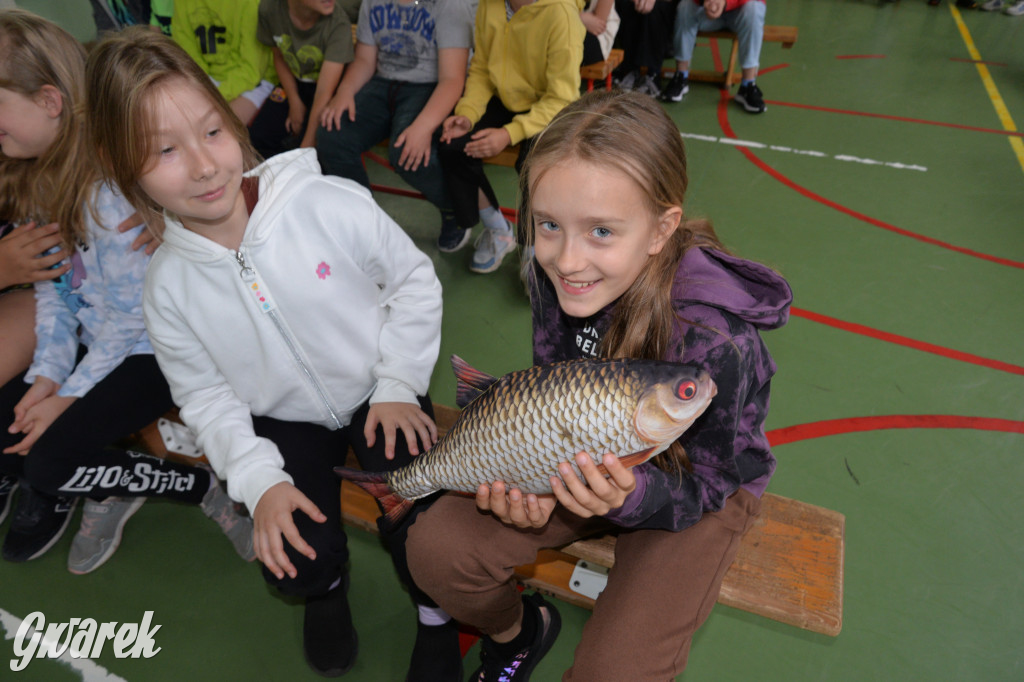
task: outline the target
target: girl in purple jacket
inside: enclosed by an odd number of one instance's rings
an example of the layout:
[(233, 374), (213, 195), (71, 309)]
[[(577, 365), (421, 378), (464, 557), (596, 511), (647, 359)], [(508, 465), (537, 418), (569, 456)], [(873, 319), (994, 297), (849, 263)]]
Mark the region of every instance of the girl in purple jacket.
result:
[(513, 567), (534, 561), (538, 549), (558, 546), (598, 532), (617, 532), (616, 561), (563, 680), (669, 680), (684, 670), (693, 633), (707, 619), (743, 535), (760, 511), (760, 498), (776, 465), (763, 430), (775, 366), (758, 332), (786, 323), (792, 293), (783, 278), (765, 266), (728, 255), (709, 223), (686, 219), (683, 209), (687, 180), (685, 153), (679, 131), (656, 102), (642, 95), (620, 91), (589, 94), (563, 110), (539, 136), (522, 174), (523, 211), (530, 219), (536, 255), (530, 275), (536, 364), (590, 356), (661, 359), (699, 366), (714, 378), (719, 392), (703, 416), (667, 451), (630, 471), (610, 454), (602, 459), (609, 475), (604, 478), (585, 454), (576, 459), (584, 478), (577, 478), (566, 463), (551, 480), (553, 495), (526, 495), (499, 482), (479, 488), (475, 500), (448, 494), (417, 520), (409, 535), (409, 562), (417, 583), (454, 617), (484, 632), (481, 666), (473, 680), (525, 680), (556, 638), (560, 620), (554, 606), (536, 594), (522, 599), (514, 586)]

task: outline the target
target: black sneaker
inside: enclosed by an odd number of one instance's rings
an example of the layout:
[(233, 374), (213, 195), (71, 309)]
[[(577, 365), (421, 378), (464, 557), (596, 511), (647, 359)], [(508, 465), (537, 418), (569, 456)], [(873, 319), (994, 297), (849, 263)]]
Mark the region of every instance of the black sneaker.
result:
[(312, 669), (320, 675), (328, 677), (339, 677), (350, 671), (355, 663), (358, 650), (358, 637), (352, 621), (351, 613), (347, 599), (348, 576), (346, 576), (342, 584), (323, 596), (307, 597), (304, 616), (303, 643), (305, 658)]
[(2, 546), (2, 555), (5, 560), (18, 563), (25, 562), (39, 557), (52, 547), (62, 536), (70, 520), (79, 498), (58, 497), (46, 495), (27, 486), (22, 486), (21, 494), (13, 516), (12, 523)]
[(667, 102), (680, 102), (689, 91), (688, 78), (682, 73), (677, 71), (669, 82), (662, 90), (660, 94), (660, 100)]
[(529, 645), (510, 658), (504, 659), (495, 654), (493, 641), (486, 637), (481, 640), (481, 654), (482, 666), (476, 670), (471, 678), (472, 682), (524, 682), (529, 679), (532, 672), (536, 666), (553, 645), (560, 631), (560, 615), (553, 605), (544, 600), (538, 593), (523, 598), (524, 608), (536, 610), (540, 618), (534, 639)]
[(458, 228), (446, 229), (443, 228), (438, 238), (437, 245), (439, 251), (449, 253), (457, 251), (465, 246), (470, 240), (472, 232), (472, 228)]
[(763, 113), (766, 108), (761, 91), (755, 82), (745, 86), (741, 85), (734, 99), (748, 112), (756, 114)]
[(0, 476), (0, 525), (6, 519), (13, 502), (18, 483), (18, 478), (11, 476)]

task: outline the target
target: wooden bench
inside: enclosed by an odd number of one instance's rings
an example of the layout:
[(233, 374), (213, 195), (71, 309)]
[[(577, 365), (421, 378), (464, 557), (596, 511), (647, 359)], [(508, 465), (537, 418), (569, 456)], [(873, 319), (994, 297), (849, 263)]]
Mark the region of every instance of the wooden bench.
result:
[(586, 88), (587, 92), (593, 91), (594, 83), (595, 80), (604, 80), (606, 90), (612, 90), (612, 73), (616, 67), (620, 65), (624, 58), (624, 51), (620, 49), (612, 49), (607, 60), (580, 67), (581, 78), (586, 82)]
[[(738, 56), (738, 40), (737, 35), (729, 31), (715, 31), (711, 32), (701, 31), (697, 36), (717, 40), (731, 40), (731, 45), (728, 63), (724, 71), (710, 70), (691, 70), (689, 74), (689, 80), (694, 81), (720, 83), (723, 89), (728, 89), (734, 84), (741, 80), (741, 72), (735, 70), (736, 63)], [(785, 49), (793, 48), (798, 36), (798, 28), (794, 26), (766, 25), (764, 29), (763, 42), (780, 42)], [(675, 66), (663, 68), (663, 75), (670, 78), (675, 72)]]
[[(832, 636), (838, 635), (842, 626), (844, 548), (845, 517), (840, 513), (766, 492), (761, 515), (743, 539), (739, 553), (725, 577), (719, 598), (720, 603), (814, 632)], [(576, 542), (557, 550), (542, 550), (534, 563), (516, 568), (517, 579), (525, 585), (579, 606), (592, 609), (593, 600), (573, 590), (570, 583), (578, 559), (609, 568), (614, 564), (614, 536), (605, 536)], [(342, 515), (346, 523), (373, 533), (377, 532), (378, 507), (370, 495), (348, 481), (343, 481), (341, 495)], [(452, 427), (458, 414), (457, 409), (434, 405), (438, 431), (442, 434)]]
[[(718, 602), (790, 625), (830, 636), (838, 635), (842, 627), (845, 517), (840, 513), (769, 493), (763, 496), (762, 514), (743, 539), (738, 555), (725, 576)], [(579, 560), (609, 568), (614, 564), (614, 535), (579, 540), (559, 549), (542, 550), (534, 563), (516, 568), (516, 578), (524, 585), (584, 608), (592, 608), (594, 600), (573, 589), (573, 573)], [(377, 534), (378, 506), (370, 495), (349, 481), (342, 481), (340, 501), (344, 523)], [(175, 452), (173, 443), (161, 434), (156, 422), (131, 437), (128, 445), (156, 456), (192, 463), (202, 460), (195, 452), (184, 455)], [(435, 404), (435, 415), (439, 432), (443, 434), (454, 425), (459, 410)], [(175, 410), (163, 419), (180, 424)], [(359, 466), (350, 453), (348, 465)]]

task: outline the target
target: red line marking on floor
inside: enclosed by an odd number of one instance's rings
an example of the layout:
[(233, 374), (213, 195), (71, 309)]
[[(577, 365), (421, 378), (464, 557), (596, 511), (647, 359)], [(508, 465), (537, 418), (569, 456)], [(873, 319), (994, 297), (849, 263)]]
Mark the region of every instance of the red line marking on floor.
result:
[(718, 45), (718, 39), (711, 39), (710, 43), (713, 61), (715, 71), (721, 71), (724, 69)]
[(778, 70), (789, 67), (789, 63), (782, 63), (769, 67), (758, 70), (758, 76)]
[(948, 359), (964, 362), (1014, 374), (1024, 376), (1024, 367), (944, 347), (876, 329), (859, 324), (849, 322), (803, 309), (794, 307), (790, 309), (792, 315), (845, 331), (944, 357)]
[(1008, 65), (1005, 63), (992, 61), (982, 60), (969, 59), (965, 58), (959, 58), (951, 57), (950, 60), (952, 61), (969, 63), (974, 64), (982, 64), (989, 65), (1006, 67)]
[(771, 100), (766, 100), (766, 103), (777, 106), (781, 106), (806, 109), (816, 111), (883, 119), (944, 127), (1003, 135), (1024, 137), (1024, 132), (1018, 132), (972, 126), (890, 115), (838, 109), (804, 104)]
[(856, 59), (882, 59), (886, 58), (886, 55), (874, 54), (866, 54), (864, 55), (838, 55), (834, 58), (841, 60)]
[(883, 416), (843, 418), (796, 425), (771, 430), (765, 433), (772, 447), (800, 441), (836, 435), (879, 430), (923, 428), (928, 429), (966, 429), (1024, 434), (1024, 422), (993, 418), (946, 415), (887, 415)]
[[(780, 182), (806, 197), (869, 224), (894, 233), (954, 252), (1006, 266), (1024, 269), (1024, 262), (1016, 261), (971, 250), (906, 230), (841, 205), (798, 184), (776, 170), (763, 161), (748, 148), (738, 145), (736, 149), (758, 167)], [(718, 117), (721, 129), (727, 138), (738, 139), (728, 120), (728, 104), (730, 100), (729, 93), (723, 91), (718, 107)]]

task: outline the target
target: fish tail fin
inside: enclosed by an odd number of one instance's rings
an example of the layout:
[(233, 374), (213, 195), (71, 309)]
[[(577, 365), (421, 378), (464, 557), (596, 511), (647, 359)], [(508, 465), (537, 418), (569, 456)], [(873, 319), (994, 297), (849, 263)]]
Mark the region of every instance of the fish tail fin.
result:
[(364, 471), (347, 467), (339, 466), (334, 469), (336, 473), (344, 479), (351, 481), (374, 497), (383, 513), (383, 517), (379, 524), (381, 531), (390, 530), (399, 524), (413, 506), (414, 501), (403, 497), (392, 489), (383, 474)]
[(450, 359), (454, 375), (457, 379), (456, 396), (456, 403), (458, 407), (463, 408), (471, 402), (499, 379), (475, 369), (457, 355), (452, 355)]

